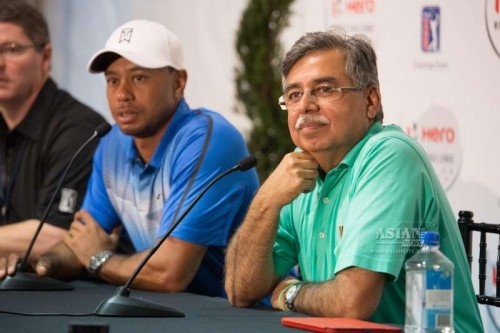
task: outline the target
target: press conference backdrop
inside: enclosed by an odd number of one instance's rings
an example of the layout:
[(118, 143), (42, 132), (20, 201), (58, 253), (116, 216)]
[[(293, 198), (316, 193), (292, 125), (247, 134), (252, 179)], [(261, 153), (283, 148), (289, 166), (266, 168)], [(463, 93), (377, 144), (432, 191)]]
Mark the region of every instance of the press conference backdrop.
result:
[[(372, 39), (377, 52), (385, 122), (398, 124), (421, 143), (429, 154), (457, 215), (459, 210), (473, 210), (477, 221), (500, 222), (500, 154), (498, 134), (500, 121), (500, 0), (410, 0), (296, 0), (292, 6), (293, 15), (282, 39), (286, 50), (299, 36), (308, 31), (323, 30), (333, 25), (340, 25), (349, 33), (364, 33)], [(192, 107), (205, 106), (221, 112), (245, 134), (252, 125), (241, 111), (235, 97), (234, 70), (238, 60), (234, 48), (240, 16), (247, 4), (247, 0), (88, 0), (33, 0), (48, 16), (54, 47), (53, 75), (60, 85), (97, 109), (112, 121), (106, 103), (103, 75), (91, 75), (86, 72), (87, 61), (93, 53), (102, 47), (110, 33), (121, 24), (131, 19), (146, 18), (161, 22), (180, 37), (185, 47), (185, 60), (189, 75), (186, 97)], [(481, 311), (487, 332), (497, 332), (500, 321), (500, 310), (490, 311), (481, 305)], [(487, 281), (488, 292), (493, 293), (495, 272), (494, 264), (497, 239), (491, 238), (488, 256), (490, 260)], [(472, 273), (475, 281), (478, 273), (475, 268)], [(277, 106), (272, 112), (281, 112)]]

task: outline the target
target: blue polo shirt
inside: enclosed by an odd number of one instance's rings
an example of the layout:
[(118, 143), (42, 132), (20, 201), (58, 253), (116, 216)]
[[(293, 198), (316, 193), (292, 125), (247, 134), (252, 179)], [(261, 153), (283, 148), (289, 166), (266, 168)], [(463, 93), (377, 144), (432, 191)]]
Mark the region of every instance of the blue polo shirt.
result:
[[(124, 135), (117, 125), (101, 140), (94, 157), (93, 169), (82, 209), (88, 210), (104, 229), (109, 232), (118, 225), (123, 224), (136, 250), (143, 251), (151, 248), (155, 243), (183, 213), (194, 199), (214, 178), (232, 167), (249, 154), (243, 137), (230, 123), (217, 113), (206, 109), (191, 110), (183, 99), (177, 109), (149, 164), (144, 164), (138, 154), (131, 136)], [(236, 172), (225, 177), (211, 187), (173, 232), (171, 236), (185, 241), (207, 246), (207, 252), (193, 281), (186, 291), (219, 296), (224, 296), (223, 282), (224, 251), (230, 237), (241, 222), (258, 187), (258, 180), (255, 168), (245, 172)]]
[(465, 253), (455, 217), (441, 185), (425, 152), (417, 142), (408, 136), (397, 126), (383, 126), (378, 122), (373, 124), (364, 138), (349, 152), (338, 166), (317, 179), (315, 188), (311, 193), (301, 195), (282, 209), (279, 228), (274, 250), (275, 272), (283, 277), (293, 265), (299, 264), (304, 281), (317, 282), (332, 279), (336, 274), (349, 267), (356, 267), (387, 274), (388, 278), (379, 304), (372, 318), (373, 321), (403, 325), (405, 316), (405, 261), (418, 250), (416, 243), (422, 230), (437, 230), (441, 236), (441, 250), (454, 264), (454, 323), (457, 332), (482, 332), (482, 324)]

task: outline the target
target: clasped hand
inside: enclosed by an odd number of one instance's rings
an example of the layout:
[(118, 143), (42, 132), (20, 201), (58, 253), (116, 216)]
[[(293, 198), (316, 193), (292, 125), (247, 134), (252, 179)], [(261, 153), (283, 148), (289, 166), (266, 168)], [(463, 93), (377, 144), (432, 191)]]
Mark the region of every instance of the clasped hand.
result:
[(86, 266), (92, 256), (99, 252), (107, 250), (114, 251), (118, 244), (122, 226), (116, 227), (110, 235), (106, 233), (89, 213), (84, 211), (77, 212), (68, 232), (64, 235), (63, 240), (67, 247), (71, 249), (80, 263), (84, 266)]
[[(118, 245), (119, 237), (122, 227), (120, 226), (114, 229), (111, 234), (107, 234), (99, 225), (87, 211), (80, 211), (75, 214), (74, 219), (68, 231), (63, 237), (62, 241), (41, 257), (36, 257), (31, 253), (24, 268), (27, 271), (34, 272), (38, 275), (59, 277), (66, 268), (81, 267), (86, 267), (91, 257), (100, 251), (109, 250), (114, 251)], [(14, 253), (6, 257), (0, 259), (0, 280), (5, 278), (7, 275), (14, 276), (19, 266), (24, 254)]]
[(318, 175), (318, 164), (311, 154), (303, 151), (286, 154), (278, 166), (262, 186), (260, 190), (272, 195), (267, 196), (273, 200), (280, 206), (284, 206), (301, 194), (309, 192), (314, 189)]

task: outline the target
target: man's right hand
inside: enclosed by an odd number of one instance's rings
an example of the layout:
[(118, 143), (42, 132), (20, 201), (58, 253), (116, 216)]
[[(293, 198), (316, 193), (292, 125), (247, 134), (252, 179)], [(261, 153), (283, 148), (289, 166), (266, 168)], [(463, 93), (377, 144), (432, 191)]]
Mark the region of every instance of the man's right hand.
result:
[(42, 256), (31, 265), (37, 275), (44, 276), (49, 276), (57, 279), (68, 280), (80, 277), (86, 273), (85, 267), (80, 264), (75, 254), (64, 242), (61, 242)]
[(310, 192), (314, 189), (318, 175), (318, 169), (319, 165), (309, 153), (303, 151), (301, 152), (293, 152), (286, 155), (282, 160), (278, 166), (267, 179), (259, 191), (262, 195), (263, 191), (267, 199), (271, 200), (278, 206), (282, 207), (289, 203), (302, 193)]

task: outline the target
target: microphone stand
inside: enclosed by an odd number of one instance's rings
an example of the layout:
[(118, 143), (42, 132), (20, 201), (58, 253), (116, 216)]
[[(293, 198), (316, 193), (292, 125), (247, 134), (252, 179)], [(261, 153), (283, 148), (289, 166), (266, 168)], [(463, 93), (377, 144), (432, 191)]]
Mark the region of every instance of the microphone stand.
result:
[(37, 228), (24, 257), (17, 267), (15, 275), (11, 276), (7, 275), (0, 283), (0, 290), (42, 291), (70, 290), (75, 289), (66, 282), (48, 277), (40, 276), (33, 273), (26, 272), (27, 261), (36, 240), (45, 222), (51, 208), (64, 181), (69, 170), (75, 159), (86, 146), (97, 137), (101, 137), (111, 130), (111, 126), (107, 123), (103, 123), (95, 130), (93, 134), (77, 151), (73, 156), (65, 169), (44, 213)]
[(185, 317), (184, 313), (172, 308), (155, 303), (148, 302), (143, 300), (129, 297), (130, 293), (130, 286), (147, 262), (174, 230), (211, 186), (225, 176), (238, 170), (245, 171), (255, 166), (257, 160), (252, 156), (248, 156), (242, 160), (234, 167), (224, 172), (212, 180), (196, 197), (184, 212), (170, 227), (165, 234), (155, 245), (143, 259), (135, 270), (132, 275), (124, 286), (120, 286), (112, 297), (100, 303), (94, 312), (95, 315), (100, 316), (131, 317)]

